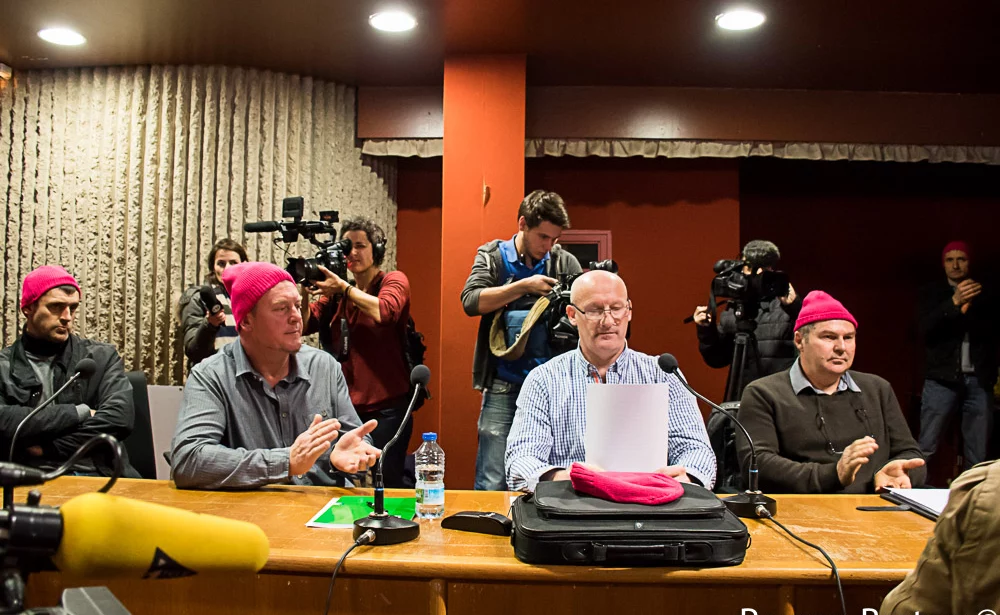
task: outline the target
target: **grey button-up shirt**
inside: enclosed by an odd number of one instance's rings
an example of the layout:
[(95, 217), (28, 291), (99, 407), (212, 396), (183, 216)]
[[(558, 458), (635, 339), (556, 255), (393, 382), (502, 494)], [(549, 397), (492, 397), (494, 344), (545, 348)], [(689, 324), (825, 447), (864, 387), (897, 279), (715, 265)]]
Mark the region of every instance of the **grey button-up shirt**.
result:
[(291, 356), (289, 374), (272, 388), (250, 363), (240, 341), (235, 341), (194, 367), (188, 379), (172, 445), (172, 477), (179, 488), (224, 489), (247, 489), (275, 483), (294, 483), (320, 485), (343, 485), (343, 477), (333, 473), (328, 453), (324, 453), (308, 473), (300, 477), (289, 477), (290, 448), (296, 437), (308, 428), (315, 414), (339, 419), (344, 431), (360, 426), (360, 420), (350, 400), (347, 385), (339, 364), (330, 354), (308, 346)]

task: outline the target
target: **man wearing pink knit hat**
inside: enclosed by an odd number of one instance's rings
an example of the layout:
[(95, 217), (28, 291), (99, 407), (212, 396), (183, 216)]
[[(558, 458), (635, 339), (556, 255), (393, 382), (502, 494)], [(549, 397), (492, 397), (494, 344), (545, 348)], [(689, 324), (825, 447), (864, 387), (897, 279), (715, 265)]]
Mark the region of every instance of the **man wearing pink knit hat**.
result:
[[(122, 361), (113, 346), (73, 335), (73, 326), (81, 299), (80, 287), (75, 278), (60, 266), (44, 265), (27, 274), (23, 280), (20, 308), (25, 321), (24, 329), (12, 345), (0, 351), (0, 455), (6, 461), (11, 452), (13, 436), (24, 419), (67, 382), (83, 359), (89, 358), (97, 365), (94, 373), (67, 388), (51, 403), (23, 424), (13, 445), (14, 461), (48, 470), (59, 467), (90, 438), (106, 432), (122, 441), (131, 433), (134, 421), (132, 388), (125, 375)], [(83, 475), (111, 475), (113, 465), (103, 447), (97, 447), (73, 467), (72, 472)], [(124, 476), (139, 478), (138, 474), (125, 458), (122, 463)]]
[[(193, 368), (188, 379), (172, 446), (172, 477), (179, 488), (246, 489), (277, 483), (344, 485), (348, 475), (364, 471), (376, 462), (381, 452), (371, 445), (369, 435), (378, 423), (373, 419), (362, 425), (352, 404), (342, 370), (332, 355), (302, 344), (301, 297), (290, 274), (271, 263), (245, 262), (226, 268), (222, 281), (229, 295), (239, 338)], [(349, 430), (338, 438), (341, 428)]]
[[(926, 473), (920, 450), (911, 434), (889, 383), (878, 376), (851, 370), (855, 352), (857, 320), (841, 303), (824, 291), (813, 291), (806, 296), (796, 323), (794, 340), (799, 356), (791, 368), (753, 382), (745, 390), (738, 415), (753, 439), (757, 454), (761, 490), (778, 493), (869, 493), (887, 487), (908, 488), (922, 484)], [(744, 470), (749, 466), (750, 447), (742, 437), (737, 439), (737, 452)]]
[(995, 302), (983, 294), (983, 286), (970, 276), (971, 250), (965, 241), (952, 241), (943, 248), (941, 258), (945, 275), (921, 290), (919, 309), (919, 322), (925, 348), (925, 377), (921, 399), (919, 444), (928, 460), (936, 453), (939, 439), (951, 415), (957, 410), (960, 414), (963, 440), (962, 454), (965, 470), (986, 460), (992, 405), (993, 388), (997, 378), (998, 329)]

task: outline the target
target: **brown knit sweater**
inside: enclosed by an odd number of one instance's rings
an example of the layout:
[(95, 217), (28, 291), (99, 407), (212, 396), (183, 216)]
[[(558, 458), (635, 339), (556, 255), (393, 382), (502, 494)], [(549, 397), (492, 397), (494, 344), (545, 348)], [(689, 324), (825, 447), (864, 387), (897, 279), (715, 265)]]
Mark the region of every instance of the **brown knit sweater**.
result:
[[(911, 434), (889, 383), (881, 377), (851, 370), (850, 375), (862, 392), (843, 391), (831, 396), (819, 395), (809, 388), (797, 396), (793, 390), (788, 369), (753, 382), (745, 388), (738, 417), (753, 438), (757, 453), (760, 488), (766, 493), (870, 493), (874, 491), (874, 475), (890, 460), (922, 457), (919, 447)], [(859, 470), (854, 482), (846, 487), (840, 483), (836, 467), (841, 455), (830, 453), (827, 437), (838, 453), (854, 441), (867, 435), (873, 435), (879, 448)], [(737, 451), (744, 473), (750, 464), (750, 448), (743, 436), (737, 436)], [(913, 487), (923, 484), (926, 474), (925, 467), (908, 472)], [(825, 418), (825, 433), (819, 429), (819, 412)]]

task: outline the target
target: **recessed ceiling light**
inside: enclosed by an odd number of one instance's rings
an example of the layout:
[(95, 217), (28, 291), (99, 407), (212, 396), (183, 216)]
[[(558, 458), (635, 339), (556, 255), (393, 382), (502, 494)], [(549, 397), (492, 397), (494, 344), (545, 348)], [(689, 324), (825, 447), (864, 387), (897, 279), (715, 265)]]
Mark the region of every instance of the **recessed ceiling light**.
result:
[(765, 21), (765, 15), (757, 11), (746, 9), (739, 9), (725, 12), (715, 17), (719, 27), (729, 30), (746, 30), (758, 27)]
[(59, 45), (70, 46), (75, 46), (84, 44), (87, 40), (82, 35), (75, 31), (67, 28), (50, 28), (41, 30), (37, 33), (39, 37), (48, 42)]
[(417, 24), (416, 19), (411, 15), (403, 11), (387, 11), (373, 14), (369, 18), (370, 25), (376, 29), (389, 32), (401, 32), (413, 29)]

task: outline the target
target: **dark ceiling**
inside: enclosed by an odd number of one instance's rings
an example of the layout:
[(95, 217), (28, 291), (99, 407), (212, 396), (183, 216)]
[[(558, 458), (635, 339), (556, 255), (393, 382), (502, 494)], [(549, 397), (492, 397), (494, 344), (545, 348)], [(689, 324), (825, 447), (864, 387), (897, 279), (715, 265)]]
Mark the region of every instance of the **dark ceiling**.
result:
[[(397, 0), (416, 15), (421, 24), (411, 33), (391, 35), (371, 30), (366, 17), (387, 5), (379, 0), (2, 0), (0, 7), (0, 60), (18, 69), (147, 63), (223, 63), (306, 74), (356, 85), (440, 85), (446, 53), (527, 53), (529, 85), (641, 85), (987, 93), (1000, 93), (1000, 2), (993, 0), (943, 2), (939, 0), (761, 0), (751, 3), (768, 14), (766, 23), (759, 30), (737, 34), (716, 29), (713, 17), (730, 3), (713, 0)], [(56, 24), (72, 25), (89, 39), (81, 48), (58, 48), (36, 38), (37, 29)]]

